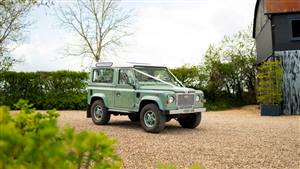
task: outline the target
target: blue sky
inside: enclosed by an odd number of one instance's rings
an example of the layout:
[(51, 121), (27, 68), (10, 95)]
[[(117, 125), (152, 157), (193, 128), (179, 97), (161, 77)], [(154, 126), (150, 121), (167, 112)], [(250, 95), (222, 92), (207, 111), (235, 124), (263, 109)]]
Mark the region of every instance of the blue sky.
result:
[[(201, 63), (203, 60), (203, 55), (209, 44), (213, 43), (217, 43), (222, 39), (224, 35), (230, 35), (242, 29), (246, 29), (251, 23), (253, 19), (254, 8), (256, 0), (155, 0), (125, 0), (121, 2), (124, 9), (132, 9), (134, 14), (133, 18), (132, 27), (134, 34), (130, 37), (126, 39), (127, 44), (119, 51), (117, 56), (109, 56), (104, 60), (116, 62), (148, 62), (155, 65), (164, 65), (170, 67), (177, 67), (185, 64), (192, 65)], [(36, 21), (27, 31), (27, 37), (24, 43), (17, 48), (13, 53), (15, 57), (24, 59), (24, 62), (16, 65), (14, 69), (18, 71), (38, 71), (61, 70), (81, 70), (90, 66), (91, 60), (78, 57), (65, 57), (64, 50), (69, 42), (81, 41), (73, 32), (67, 31), (59, 25), (57, 18), (53, 14), (52, 8), (37, 8), (31, 14), (29, 19)], [(56, 4), (69, 3), (72, 1), (55, 1)]]

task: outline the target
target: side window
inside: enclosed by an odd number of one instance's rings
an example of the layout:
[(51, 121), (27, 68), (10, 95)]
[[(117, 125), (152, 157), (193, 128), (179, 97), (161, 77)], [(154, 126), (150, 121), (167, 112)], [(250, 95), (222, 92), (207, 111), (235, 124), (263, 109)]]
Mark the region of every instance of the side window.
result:
[(108, 69), (102, 68), (104, 69), (97, 69), (93, 71), (93, 77), (92, 81), (98, 83), (112, 83), (113, 81), (113, 73), (114, 73), (113, 69)]
[(119, 78), (118, 83), (121, 84), (129, 84), (130, 77), (132, 80), (133, 76), (132, 71), (128, 69), (121, 69), (119, 72)]
[(297, 40), (300, 39), (300, 20), (292, 20), (292, 38), (297, 39)]

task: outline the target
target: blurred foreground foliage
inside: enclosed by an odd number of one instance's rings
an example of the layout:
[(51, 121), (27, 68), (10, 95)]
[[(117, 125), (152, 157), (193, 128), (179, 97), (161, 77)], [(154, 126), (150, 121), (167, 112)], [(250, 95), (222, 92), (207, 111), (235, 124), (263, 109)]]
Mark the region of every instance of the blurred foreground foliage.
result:
[(74, 129), (67, 127), (63, 129), (59, 129), (57, 122), (58, 113), (54, 110), (48, 111), (45, 113), (40, 113), (33, 109), (32, 105), (28, 104), (28, 101), (20, 100), (16, 105), (16, 107), (21, 109), (21, 111), (15, 115), (11, 116), (8, 107), (0, 107), (0, 169), (10, 169), (14, 168), (23, 169), (49, 169), (57, 168), (68, 169), (80, 168), (87, 169), (121, 168), (121, 160), (115, 152), (114, 147), (115, 141), (110, 139), (102, 133), (94, 133), (85, 131), (75, 132)]

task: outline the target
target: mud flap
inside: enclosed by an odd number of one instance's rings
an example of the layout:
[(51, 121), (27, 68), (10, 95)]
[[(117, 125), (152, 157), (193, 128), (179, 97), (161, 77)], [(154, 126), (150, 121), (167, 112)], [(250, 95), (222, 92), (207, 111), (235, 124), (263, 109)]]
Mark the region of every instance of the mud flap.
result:
[(87, 118), (91, 118), (91, 116), (90, 107), (92, 106), (88, 105), (87, 106), (87, 112), (86, 116)]

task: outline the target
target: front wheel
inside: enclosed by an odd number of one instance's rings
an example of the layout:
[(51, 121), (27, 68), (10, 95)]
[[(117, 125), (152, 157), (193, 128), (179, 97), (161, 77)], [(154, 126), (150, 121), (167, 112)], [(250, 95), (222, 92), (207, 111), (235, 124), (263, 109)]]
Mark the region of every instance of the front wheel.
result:
[(148, 104), (142, 108), (140, 115), (140, 122), (144, 130), (148, 132), (154, 133), (158, 133), (164, 129), (166, 120), (166, 117), (163, 112), (159, 110), (158, 106), (155, 104)]
[(94, 123), (98, 125), (103, 125), (108, 123), (110, 119), (110, 114), (107, 110), (102, 101), (103, 100), (97, 100), (95, 101), (94, 101), (91, 107), (91, 116)]
[(201, 120), (201, 112), (199, 112), (194, 114), (193, 114), (181, 117), (180, 117), (177, 119), (180, 125), (184, 128), (188, 128), (192, 129), (197, 127), (200, 124)]

